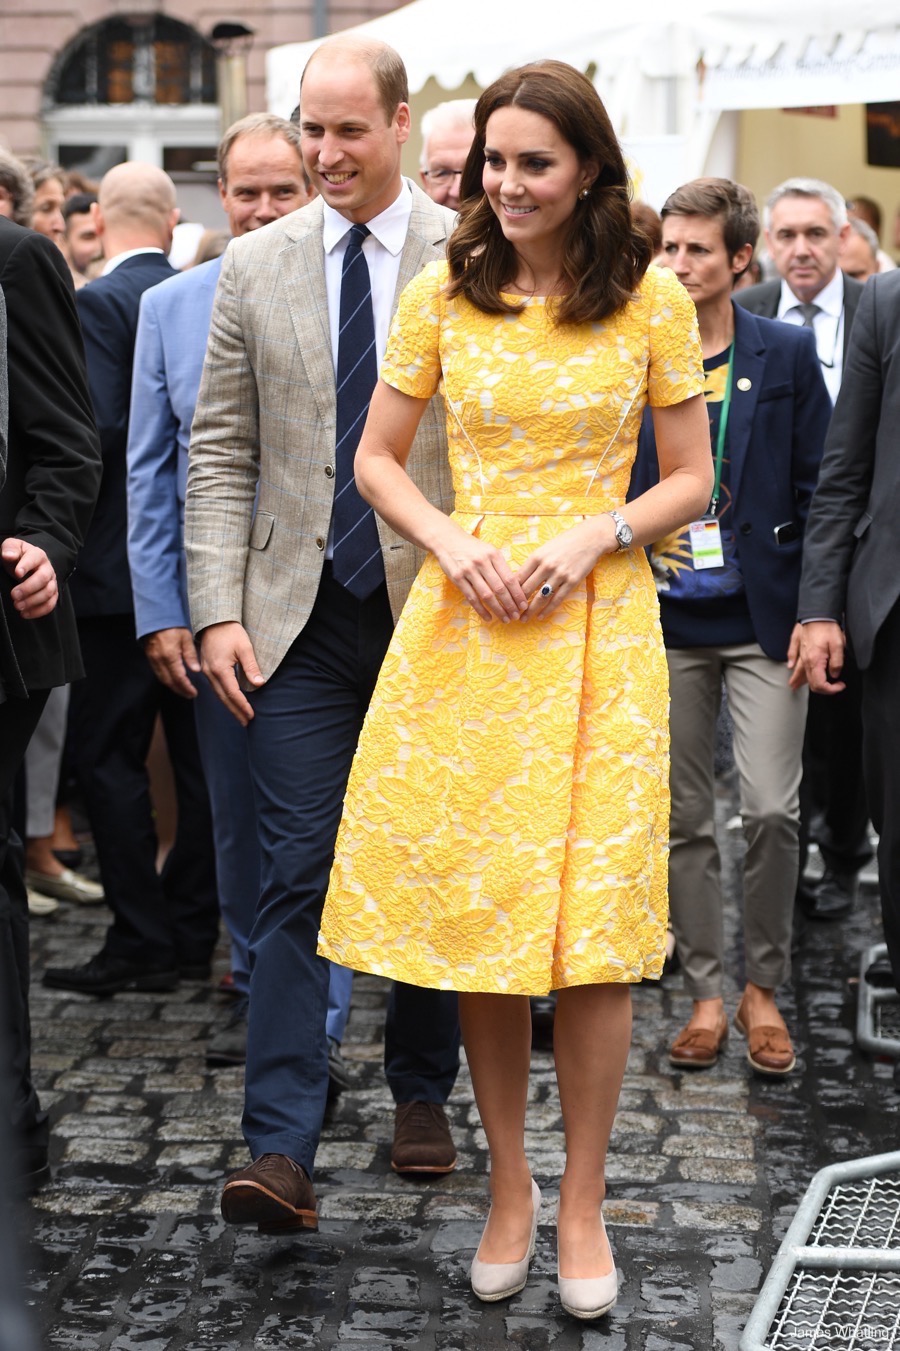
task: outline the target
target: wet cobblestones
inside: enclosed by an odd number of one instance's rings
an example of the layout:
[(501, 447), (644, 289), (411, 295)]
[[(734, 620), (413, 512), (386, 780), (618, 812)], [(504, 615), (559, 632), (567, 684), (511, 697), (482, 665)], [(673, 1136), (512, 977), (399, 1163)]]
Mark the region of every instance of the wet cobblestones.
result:
[[(842, 925), (808, 925), (783, 1007), (797, 1045), (798, 1070), (781, 1083), (754, 1078), (736, 1033), (715, 1070), (692, 1075), (671, 1069), (666, 1050), (690, 1008), (678, 977), (634, 990), (635, 1035), (609, 1162), (606, 1214), (621, 1280), (620, 1300), (609, 1319), (581, 1327), (560, 1313), (555, 1286), (554, 1214), (562, 1155), (561, 1125), (549, 1052), (534, 1051), (528, 1149), (547, 1202), (531, 1276), (524, 1292), (502, 1305), (481, 1306), (468, 1291), (468, 1266), (486, 1214), (485, 1145), (465, 1071), (449, 1106), (460, 1158), (457, 1172), (439, 1181), (410, 1184), (391, 1173), (388, 1160), (394, 1109), (380, 1069), (385, 985), (359, 976), (344, 1050), (356, 1079), (329, 1116), (318, 1161), (319, 1234), (268, 1239), (223, 1225), (217, 1203), (223, 1174), (247, 1161), (239, 1130), (242, 1071), (205, 1069), (205, 1042), (228, 1014), (211, 986), (185, 983), (172, 995), (121, 995), (101, 1001), (33, 988), (35, 1066), (44, 1102), (52, 1112), (54, 1179), (31, 1206), (28, 1292), (42, 1347), (64, 1351), (277, 1351), (283, 1348), (416, 1348), (422, 1351), (543, 1351), (734, 1351), (764, 1275), (813, 1171), (837, 1159), (898, 1148), (899, 1100), (889, 1065), (867, 1061), (853, 1047), (858, 952), (879, 938), (876, 897), (869, 892), (859, 912)], [(69, 906), (34, 927), (34, 967), (85, 960), (101, 945), (104, 915)], [(727, 845), (732, 878), (740, 846), (732, 834)]]

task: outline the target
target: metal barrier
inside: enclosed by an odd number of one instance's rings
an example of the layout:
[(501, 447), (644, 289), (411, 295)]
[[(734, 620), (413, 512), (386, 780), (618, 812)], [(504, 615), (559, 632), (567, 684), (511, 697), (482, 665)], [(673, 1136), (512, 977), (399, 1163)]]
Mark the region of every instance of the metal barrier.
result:
[(871, 1054), (900, 1058), (900, 998), (895, 990), (873, 987), (865, 979), (865, 971), (874, 960), (888, 956), (886, 945), (880, 944), (864, 950), (861, 955), (857, 1011), (856, 1040), (861, 1049)]
[(814, 1175), (769, 1272), (740, 1341), (740, 1351), (887, 1351), (900, 1346), (900, 1151), (829, 1166)]

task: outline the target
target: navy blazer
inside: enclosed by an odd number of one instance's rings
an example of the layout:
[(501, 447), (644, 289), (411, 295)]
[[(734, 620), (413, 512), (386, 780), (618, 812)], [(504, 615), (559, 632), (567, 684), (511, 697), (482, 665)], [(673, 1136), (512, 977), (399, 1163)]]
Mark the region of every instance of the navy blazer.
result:
[(127, 552), (126, 454), (134, 350), (141, 295), (146, 290), (176, 273), (162, 253), (141, 253), (122, 261), (114, 270), (83, 287), (75, 296), (84, 336), (90, 392), (99, 431), (103, 460), (103, 476), (95, 513), (70, 587), (78, 616), (121, 615), (134, 612)]
[[(832, 407), (821, 371), (811, 330), (759, 317), (733, 304), (735, 329), (733, 391), (728, 430), (732, 511), (737, 548), (754, 634), (766, 654), (779, 662), (786, 659), (790, 635), (797, 618), (803, 535), (820, 463)], [(628, 497), (634, 499), (660, 480), (652, 418), (646, 410)]]

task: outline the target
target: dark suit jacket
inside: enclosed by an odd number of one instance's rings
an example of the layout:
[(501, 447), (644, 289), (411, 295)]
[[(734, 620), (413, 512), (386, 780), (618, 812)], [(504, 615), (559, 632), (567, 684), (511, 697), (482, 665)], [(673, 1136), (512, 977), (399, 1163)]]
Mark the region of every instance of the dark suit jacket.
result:
[(820, 479), (814, 498), (804, 554), (799, 610), (800, 619), (829, 618), (840, 622), (846, 610), (847, 627), (858, 664), (863, 670), (871, 664), (877, 632), (900, 596), (900, 304), (900, 271), (877, 275), (867, 282), (858, 308), (847, 365), (828, 435)]
[(77, 292), (77, 304), (84, 335), (90, 390), (100, 436), (103, 459), (103, 476), (95, 514), (71, 589), (78, 617), (132, 614), (133, 602), (127, 555), (126, 451), (132, 379), (132, 364), (141, 295), (146, 290), (176, 273), (161, 253), (147, 253), (127, 258), (112, 271)]
[(43, 547), (55, 569), (62, 594), (53, 613), (39, 620), (21, 620), (8, 597), (15, 581), (0, 568), (0, 599), (7, 627), (0, 630), (0, 698), (64, 684), (83, 674), (68, 582), (91, 517), (100, 477), (100, 453), (85, 376), (84, 354), (70, 275), (59, 250), (46, 238), (0, 217), (0, 283), (6, 299), (9, 396), (8, 454), (5, 483), (0, 494), (0, 539), (17, 536)]
[[(734, 296), (736, 303), (753, 313), (772, 320), (776, 318), (781, 292), (781, 280), (777, 279), (740, 290)], [(843, 337), (843, 362), (846, 366), (849, 347), (850, 333), (863, 288), (860, 283), (845, 274), (843, 278), (844, 290), (845, 319)]]
[[(733, 392), (728, 431), (733, 520), (742, 575), (756, 639), (769, 657), (785, 661), (791, 632), (796, 620), (803, 534), (831, 413), (831, 404), (821, 372), (812, 333), (800, 327), (763, 319), (735, 307), (735, 344)], [(629, 498), (634, 498), (658, 481), (659, 473), (652, 419), (648, 412), (642, 426)], [(779, 543), (774, 529), (788, 525)], [(742, 380), (749, 381), (749, 388), (741, 389)]]

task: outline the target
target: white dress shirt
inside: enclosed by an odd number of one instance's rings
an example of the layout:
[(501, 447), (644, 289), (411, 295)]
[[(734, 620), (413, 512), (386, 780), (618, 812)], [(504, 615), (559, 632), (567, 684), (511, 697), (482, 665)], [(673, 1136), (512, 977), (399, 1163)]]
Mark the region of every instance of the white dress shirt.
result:
[(128, 259), (144, 254), (159, 254), (165, 256), (162, 248), (151, 246), (145, 246), (124, 251), (107, 260), (100, 275), (105, 276), (112, 272), (122, 263)]
[[(819, 312), (813, 317), (813, 331), (823, 375), (832, 403), (836, 401), (841, 385), (843, 361), (843, 345), (845, 314), (843, 273), (838, 268), (834, 276), (811, 302), (819, 307)], [(789, 287), (786, 281), (782, 280), (777, 316), (779, 320), (799, 326), (803, 325), (803, 317), (798, 307), (802, 303)]]
[[(379, 370), (383, 359), (394, 309), (394, 302), (399, 276), (401, 254), (406, 241), (412, 207), (412, 196), (408, 181), (404, 178), (398, 198), (385, 210), (367, 223), (370, 233), (363, 243), (362, 248), (369, 269), (376, 343), (376, 357)], [(325, 253), (325, 275), (333, 364), (337, 373), (340, 312), (340, 297), (343, 263), (353, 223), (324, 202), (323, 242)], [(333, 522), (329, 527), (325, 559), (333, 558)]]
[[(394, 308), (394, 301), (399, 275), (401, 254), (406, 241), (412, 207), (412, 197), (408, 182), (404, 179), (398, 197), (386, 210), (366, 223), (370, 231), (362, 246), (370, 274), (378, 367), (383, 359)], [(323, 241), (325, 253), (325, 276), (334, 367), (337, 372), (341, 280), (344, 257), (353, 223), (324, 203)]]

